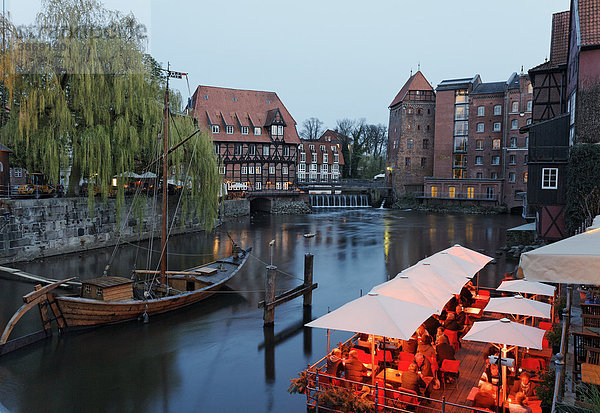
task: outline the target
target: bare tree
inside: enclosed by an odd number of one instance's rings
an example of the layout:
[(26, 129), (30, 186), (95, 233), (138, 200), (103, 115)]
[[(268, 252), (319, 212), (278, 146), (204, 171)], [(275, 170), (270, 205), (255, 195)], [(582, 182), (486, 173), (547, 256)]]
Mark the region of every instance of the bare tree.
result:
[(311, 118), (304, 120), (302, 130), (300, 134), (303, 139), (312, 140), (318, 140), (324, 131), (323, 128), (323, 122), (316, 118), (311, 116)]

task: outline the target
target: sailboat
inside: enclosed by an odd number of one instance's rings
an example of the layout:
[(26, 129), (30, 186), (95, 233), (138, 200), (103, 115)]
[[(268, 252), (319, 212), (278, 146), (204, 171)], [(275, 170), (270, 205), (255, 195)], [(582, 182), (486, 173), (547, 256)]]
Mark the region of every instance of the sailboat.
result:
[(79, 295), (62, 295), (51, 293), (56, 305), (51, 307), (55, 317), (62, 319), (65, 328), (70, 329), (116, 323), (139, 319), (147, 320), (149, 316), (174, 310), (196, 303), (212, 295), (239, 272), (249, 256), (251, 248), (243, 249), (233, 242), (233, 252), (231, 256), (203, 265), (180, 271), (167, 271), (166, 264), (167, 238), (167, 200), (168, 154), (194, 136), (198, 130), (173, 148), (168, 148), (169, 90), (169, 77), (181, 77), (181, 72), (172, 72), (168, 68), (164, 109), (165, 117), (163, 139), (162, 215), (160, 271), (150, 270), (135, 270), (132, 279), (114, 276), (105, 276), (82, 281), (81, 291)]

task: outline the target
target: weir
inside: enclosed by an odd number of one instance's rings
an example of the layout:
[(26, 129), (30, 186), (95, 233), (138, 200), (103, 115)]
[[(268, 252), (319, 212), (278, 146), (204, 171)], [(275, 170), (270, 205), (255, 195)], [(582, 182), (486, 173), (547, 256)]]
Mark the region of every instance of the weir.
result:
[(363, 208), (370, 207), (368, 195), (364, 194), (310, 194), (310, 203), (311, 207), (347, 208)]

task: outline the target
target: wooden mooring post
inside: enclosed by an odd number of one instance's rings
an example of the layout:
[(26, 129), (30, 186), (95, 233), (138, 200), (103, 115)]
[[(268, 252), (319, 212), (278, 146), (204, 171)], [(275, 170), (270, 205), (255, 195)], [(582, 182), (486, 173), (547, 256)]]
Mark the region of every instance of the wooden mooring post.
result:
[(268, 265), (265, 282), (265, 299), (258, 303), (258, 308), (264, 308), (264, 313), (263, 318), (264, 322), (264, 326), (270, 326), (274, 325), (275, 307), (286, 302), (303, 295), (303, 307), (310, 307), (312, 304), (312, 290), (318, 287), (318, 283), (313, 283), (313, 254), (307, 253), (305, 256), (304, 283), (299, 286), (284, 292), (276, 297), (276, 281), (277, 267), (272, 265)]

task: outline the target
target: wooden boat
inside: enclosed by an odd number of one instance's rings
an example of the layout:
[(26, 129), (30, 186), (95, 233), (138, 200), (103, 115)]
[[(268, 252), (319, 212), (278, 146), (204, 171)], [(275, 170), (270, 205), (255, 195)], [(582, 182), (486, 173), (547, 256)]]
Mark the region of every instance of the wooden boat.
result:
[[(80, 296), (53, 294), (67, 329), (95, 326), (129, 321), (178, 309), (198, 302), (214, 294), (241, 269), (249, 256), (250, 249), (237, 251), (232, 256), (183, 271), (167, 271), (168, 288), (161, 285), (151, 286), (143, 275), (155, 273), (152, 271), (135, 271), (135, 280), (119, 277), (101, 277), (83, 281)], [(162, 295), (159, 297), (152, 297), (156, 294)]]

